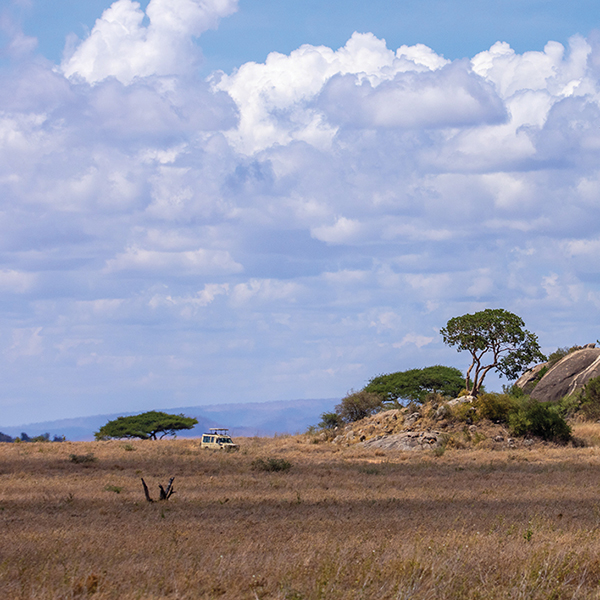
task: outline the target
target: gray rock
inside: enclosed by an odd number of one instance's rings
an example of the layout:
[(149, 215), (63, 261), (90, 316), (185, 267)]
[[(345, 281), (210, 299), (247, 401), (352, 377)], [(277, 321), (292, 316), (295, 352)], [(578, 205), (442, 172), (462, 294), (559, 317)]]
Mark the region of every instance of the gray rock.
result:
[(526, 371), (514, 384), (523, 390), (528, 384), (530, 384), (534, 382), (538, 374), (538, 373), (548, 364), (544, 362), (537, 365)]
[(420, 413), (418, 412), (414, 412), (406, 417), (405, 417), (404, 421), (404, 425), (407, 426), (412, 426), (420, 417)]
[(453, 406), (464, 403), (468, 402), (471, 403), (475, 400), (475, 397), (470, 395), (466, 395), (461, 397), (448, 401), (447, 405), (449, 406)]
[(436, 411), (434, 415), (435, 420), (440, 420), (444, 419), (450, 414), (450, 410), (447, 405), (443, 404)]
[(542, 378), (531, 393), (531, 397), (540, 401), (549, 402), (557, 401), (564, 396), (584, 387), (589, 379), (600, 376), (600, 348), (586, 348), (568, 354), (555, 364)]
[(390, 449), (410, 451), (420, 450), (438, 447), (440, 445), (439, 434), (436, 432), (405, 432), (397, 434), (378, 438), (374, 438), (363, 443), (363, 447), (368, 447), (382, 449)]
[(500, 435), (498, 435), (494, 437), (494, 441), (497, 442), (502, 442), (504, 441), (504, 437)]

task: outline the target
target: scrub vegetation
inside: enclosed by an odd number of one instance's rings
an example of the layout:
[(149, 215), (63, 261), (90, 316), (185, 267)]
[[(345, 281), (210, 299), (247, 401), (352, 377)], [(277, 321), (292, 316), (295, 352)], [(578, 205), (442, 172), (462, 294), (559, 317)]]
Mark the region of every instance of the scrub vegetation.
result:
[[(0, 444), (0, 513), (4, 541), (0, 555), (0, 594), (11, 599), (246, 599), (317, 600), (366, 599), (597, 598), (600, 581), (600, 423), (573, 423), (573, 433), (582, 443), (577, 447), (540, 442), (529, 448), (492, 450), (480, 448), (413, 452), (387, 451), (319, 442), (318, 435), (240, 439), (239, 454), (200, 450), (198, 440), (148, 440), (13, 444)], [(146, 503), (140, 477), (152, 487), (175, 476), (178, 492), (167, 502)], [(267, 464), (292, 466), (285, 469), (263, 469)], [(73, 460), (73, 456), (95, 460)]]

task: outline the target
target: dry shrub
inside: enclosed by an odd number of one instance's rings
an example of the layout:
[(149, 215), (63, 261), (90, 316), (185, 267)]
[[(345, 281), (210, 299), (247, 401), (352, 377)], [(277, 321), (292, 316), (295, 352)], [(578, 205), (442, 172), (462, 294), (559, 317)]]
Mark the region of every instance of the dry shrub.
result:
[(284, 459), (276, 458), (258, 458), (251, 462), (253, 470), (257, 471), (276, 472), (285, 471), (289, 470), (292, 466), (290, 462)]
[(92, 463), (97, 461), (97, 459), (93, 453), (88, 453), (84, 454), (69, 454), (69, 460), (74, 463), (79, 464)]

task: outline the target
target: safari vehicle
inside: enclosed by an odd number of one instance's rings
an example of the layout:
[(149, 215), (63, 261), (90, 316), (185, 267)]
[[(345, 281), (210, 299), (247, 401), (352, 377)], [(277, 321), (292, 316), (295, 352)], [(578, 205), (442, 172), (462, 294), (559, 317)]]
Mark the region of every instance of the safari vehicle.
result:
[(228, 432), (230, 431), (225, 428), (210, 428), (208, 433), (203, 434), (201, 442), (201, 448), (208, 449), (224, 450), (229, 451), (234, 451), (239, 449), (238, 445), (234, 443)]

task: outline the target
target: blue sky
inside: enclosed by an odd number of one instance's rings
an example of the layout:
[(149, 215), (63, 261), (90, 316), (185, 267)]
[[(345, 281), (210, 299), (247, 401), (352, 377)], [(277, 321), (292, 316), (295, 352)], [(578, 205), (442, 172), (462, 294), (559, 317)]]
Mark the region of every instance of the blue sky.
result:
[(467, 368), (467, 357), (444, 347), (438, 332), (452, 316), (498, 306), (520, 314), (546, 351), (597, 340), (600, 305), (600, 161), (600, 50), (595, 6), (590, 2), (406, 2), (400, 3), (177, 0), (90, 2), (14, 0), (1, 8), (0, 121), (0, 368), (3, 374), (0, 426), (74, 416), (224, 402), (340, 397), (380, 373), (438, 364)]
[[(389, 47), (422, 43), (451, 59), (471, 56), (499, 40), (508, 42), (516, 51), (541, 50), (549, 39), (564, 43), (575, 33), (587, 36), (591, 30), (598, 27), (598, 6), (591, 0), (574, 0), (568, 3), (551, 0), (444, 0), (391, 2), (387, 0), (352, 0), (323, 2), (315, 0), (241, 0), (237, 12), (220, 23), (218, 29), (203, 33), (201, 44), (206, 59), (205, 70), (222, 69), (228, 71), (247, 61), (264, 61), (268, 53), (274, 51), (288, 53), (303, 44), (326, 45), (336, 48), (343, 45), (354, 31), (371, 32), (387, 41)], [(91, 30), (96, 20), (111, 3), (105, 0), (57, 0), (52, 3), (33, 1), (20, 8), (25, 33), (38, 39), (40, 52), (50, 60), (60, 61), (67, 34), (74, 33), (82, 38)], [(149, 0), (144, 0), (139, 4), (145, 9)]]

